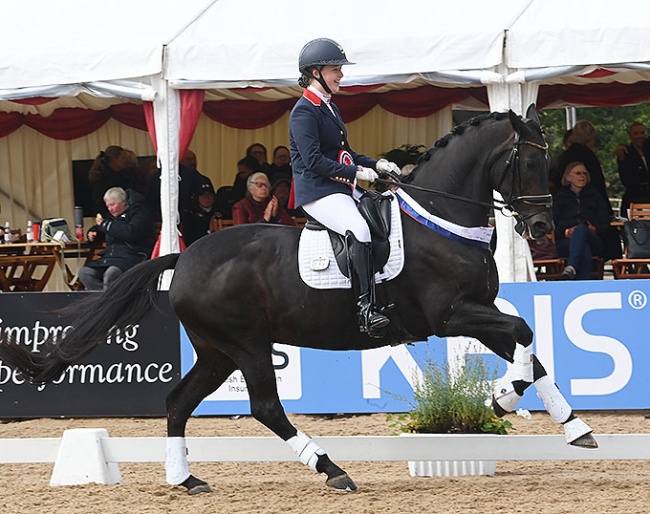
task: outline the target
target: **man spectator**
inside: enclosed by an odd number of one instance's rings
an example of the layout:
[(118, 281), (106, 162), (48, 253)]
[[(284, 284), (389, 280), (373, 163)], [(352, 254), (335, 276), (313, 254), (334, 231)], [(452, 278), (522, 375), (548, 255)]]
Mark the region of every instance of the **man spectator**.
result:
[(79, 270), (79, 281), (89, 290), (104, 290), (124, 272), (139, 263), (148, 259), (154, 246), (155, 238), (153, 221), (145, 206), (143, 197), (135, 191), (131, 190), (127, 192), (119, 187), (113, 187), (106, 191), (104, 199), (109, 215), (105, 219), (100, 213), (96, 217), (96, 225), (89, 229), (87, 237), (90, 242), (106, 242), (107, 246), (101, 253), (99, 259), (90, 262)]
[(646, 139), (646, 131), (644, 125), (639, 122), (633, 122), (628, 128), (629, 145), (619, 144), (615, 150), (618, 166), (618, 171), (621, 181), (625, 188), (625, 192), (622, 199), (621, 208), (621, 216), (627, 217), (627, 212), (631, 203), (650, 203), (650, 174), (649, 170), (650, 160), (650, 139)]

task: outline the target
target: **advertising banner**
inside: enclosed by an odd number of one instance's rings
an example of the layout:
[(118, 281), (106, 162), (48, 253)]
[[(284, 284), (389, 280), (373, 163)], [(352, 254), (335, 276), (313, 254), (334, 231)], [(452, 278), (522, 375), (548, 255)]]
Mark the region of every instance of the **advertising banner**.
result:
[[(157, 309), (138, 324), (115, 328), (105, 342), (79, 363), (71, 366), (55, 382), (36, 387), (25, 382), (22, 376), (0, 361), (0, 418), (124, 416), (165, 416), (165, 396), (180, 379), (179, 322), (171, 310), (166, 293), (161, 293), (161, 300)], [(36, 293), (0, 293), (0, 328), (4, 339), (10, 337), (19, 344), (27, 345), (34, 354), (38, 353), (45, 338), (51, 334), (63, 334), (70, 329), (71, 318), (56, 312), (72, 302), (82, 301), (94, 292)], [(99, 309), (96, 317), (101, 317), (103, 312)]]
[[(613, 409), (650, 409), (650, 399), (647, 393), (650, 388), (650, 317), (648, 313), (649, 280), (607, 281), (517, 283), (502, 285), (497, 303), (501, 311), (522, 316), (534, 332), (534, 351), (575, 410)], [(496, 366), (500, 376), (505, 372), (505, 363), (476, 341), (468, 338), (432, 338), (428, 341), (373, 350), (340, 352), (306, 349), (274, 344), (274, 362), (280, 399), (288, 413), (342, 413), (402, 412), (410, 410), (414, 381), (429, 360), (457, 365), (468, 354), (482, 354), (490, 366)], [(218, 390), (201, 403), (195, 414), (250, 414), (246, 383), (241, 373), (235, 372)], [(186, 335), (181, 331), (181, 362), (183, 374), (193, 366), (195, 356)], [(518, 406), (531, 410), (543, 410), (543, 406), (531, 386)]]

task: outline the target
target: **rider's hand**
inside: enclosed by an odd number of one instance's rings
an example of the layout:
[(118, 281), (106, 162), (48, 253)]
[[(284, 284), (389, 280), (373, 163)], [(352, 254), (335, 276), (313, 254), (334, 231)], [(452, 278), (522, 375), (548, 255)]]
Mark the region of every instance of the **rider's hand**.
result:
[(367, 181), (372, 183), (378, 178), (378, 174), (373, 169), (359, 166), (357, 170), (356, 177), (357, 180), (362, 180)]
[(377, 161), (376, 168), (377, 172), (382, 173), (386, 173), (390, 174), (393, 173), (397, 175), (401, 175), (401, 170), (398, 165), (385, 159), (380, 159)]

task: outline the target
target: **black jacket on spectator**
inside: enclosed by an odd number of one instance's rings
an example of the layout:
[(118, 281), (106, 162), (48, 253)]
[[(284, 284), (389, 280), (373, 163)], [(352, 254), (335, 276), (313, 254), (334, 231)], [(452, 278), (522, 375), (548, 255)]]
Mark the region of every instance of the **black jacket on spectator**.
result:
[(551, 177), (557, 188), (561, 188), (561, 178), (567, 165), (573, 162), (581, 162), (589, 172), (590, 176), (590, 185), (592, 185), (604, 200), (609, 214), (612, 215), (613, 211), (609, 202), (604, 175), (601, 165), (596, 155), (591, 149), (584, 145), (578, 143), (574, 143), (560, 155), (558, 169), (559, 173), (559, 177)]
[(568, 185), (562, 187), (555, 196), (553, 202), (553, 215), (555, 226), (555, 234), (556, 240), (565, 238), (565, 230), (579, 224), (588, 222), (596, 227), (596, 235), (602, 238), (610, 229), (610, 217), (606, 204), (593, 185), (587, 184), (581, 191), (579, 195)]
[(150, 257), (155, 241), (155, 232), (152, 218), (145, 204), (143, 196), (133, 190), (127, 190), (127, 208), (118, 218), (106, 218), (101, 225), (94, 226), (88, 231), (96, 231), (98, 235), (96, 240), (101, 242), (102, 235), (108, 246), (101, 252), (101, 258), (86, 264), (90, 267), (104, 267), (115, 266), (125, 271)]
[(622, 161), (618, 161), (618, 170), (621, 181), (625, 187), (625, 191), (621, 205), (621, 215), (627, 218), (627, 213), (630, 203), (646, 203), (650, 202), (650, 139), (645, 139), (643, 146), (644, 162), (640, 154), (632, 145), (628, 145), (628, 151)]

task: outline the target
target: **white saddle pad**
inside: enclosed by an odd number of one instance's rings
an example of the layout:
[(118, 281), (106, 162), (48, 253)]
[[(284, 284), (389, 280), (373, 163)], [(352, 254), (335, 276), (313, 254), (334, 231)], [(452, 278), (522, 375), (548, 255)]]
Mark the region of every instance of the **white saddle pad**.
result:
[[(325, 230), (311, 230), (304, 228), (302, 232), (299, 244), (298, 258), (299, 270), (301, 278), (308, 286), (318, 289), (351, 289), (351, 281), (340, 272), (332, 248), (329, 233)], [(390, 247), (390, 253), (389, 258), (382, 272), (375, 275), (375, 282), (386, 281), (396, 277), (402, 271), (404, 262), (404, 250), (402, 229), (399, 204), (396, 197), (391, 202), (391, 233), (389, 237)], [(393, 195), (387, 191), (386, 195)]]

